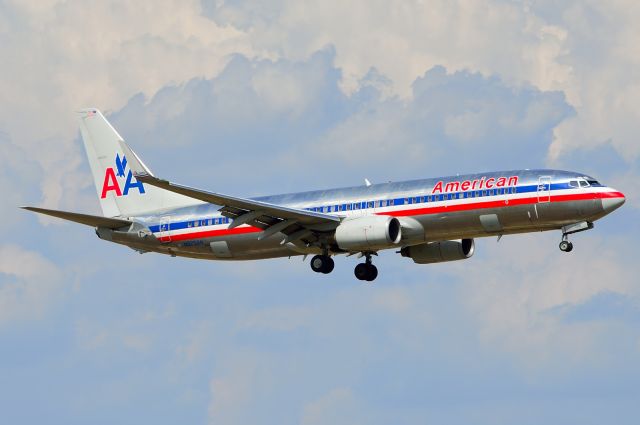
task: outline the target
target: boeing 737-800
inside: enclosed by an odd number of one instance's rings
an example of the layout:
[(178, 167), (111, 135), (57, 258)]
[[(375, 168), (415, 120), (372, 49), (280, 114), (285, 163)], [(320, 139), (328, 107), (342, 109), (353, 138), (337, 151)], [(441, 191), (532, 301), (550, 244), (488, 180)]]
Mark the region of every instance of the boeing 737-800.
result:
[(621, 206), (625, 200), (624, 194), (580, 173), (557, 170), (516, 170), (378, 184), (251, 198), (242, 198), (188, 187), (155, 177), (98, 110), (87, 109), (79, 112), (81, 134), (89, 161), (103, 214), (99, 216), (32, 207), (26, 209), (95, 227), (98, 238), (128, 246), (141, 253), (155, 252), (176, 256), (216, 260), (251, 260), (314, 254), (310, 263), (313, 271), (328, 274), (335, 268), (332, 256), (357, 254), (366, 260), (355, 267), (355, 275), (359, 280), (374, 281), (378, 272), (371, 259), (379, 250), (392, 249), (420, 264), (468, 259), (475, 251), (474, 238), (551, 230), (561, 230), (560, 250), (569, 253), (573, 248), (568, 235), (593, 228), (593, 223)]

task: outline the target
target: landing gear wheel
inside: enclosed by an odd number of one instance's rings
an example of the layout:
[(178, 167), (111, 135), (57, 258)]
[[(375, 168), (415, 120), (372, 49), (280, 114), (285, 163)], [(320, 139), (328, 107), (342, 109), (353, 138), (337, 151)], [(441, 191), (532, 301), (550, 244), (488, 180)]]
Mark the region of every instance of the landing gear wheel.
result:
[(364, 263), (360, 263), (355, 267), (354, 274), (358, 280), (362, 280), (371, 282), (377, 278), (378, 272), (377, 268), (372, 264)]
[(311, 260), (310, 264), (313, 271), (319, 273), (327, 274), (333, 271), (335, 265), (333, 259), (327, 255), (315, 255)]
[(378, 274), (378, 272), (377, 267), (372, 264), (369, 264), (368, 267), (368, 275), (366, 279), (366, 280), (370, 282), (375, 280), (377, 278)]
[(358, 280), (366, 280), (368, 268), (366, 263), (360, 263), (355, 267), (354, 272), (355, 275)]
[(327, 256), (325, 258), (325, 263), (322, 270), (320, 271), (324, 274), (328, 274), (332, 272), (333, 270), (335, 265), (334, 261), (331, 257)]
[(573, 247), (573, 245), (571, 242), (564, 240), (562, 241), (561, 241), (559, 245), (559, 249), (564, 252), (568, 252), (572, 251)]

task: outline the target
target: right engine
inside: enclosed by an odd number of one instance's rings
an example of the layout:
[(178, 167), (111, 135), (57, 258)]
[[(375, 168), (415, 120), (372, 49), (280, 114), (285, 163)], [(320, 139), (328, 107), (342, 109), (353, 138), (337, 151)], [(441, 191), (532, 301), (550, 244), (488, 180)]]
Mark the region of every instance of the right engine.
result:
[(401, 256), (411, 258), (416, 264), (427, 264), (451, 261), (460, 260), (469, 258), (474, 254), (475, 246), (473, 239), (462, 239), (460, 240), (455, 240), (434, 242), (404, 247), (400, 250)]

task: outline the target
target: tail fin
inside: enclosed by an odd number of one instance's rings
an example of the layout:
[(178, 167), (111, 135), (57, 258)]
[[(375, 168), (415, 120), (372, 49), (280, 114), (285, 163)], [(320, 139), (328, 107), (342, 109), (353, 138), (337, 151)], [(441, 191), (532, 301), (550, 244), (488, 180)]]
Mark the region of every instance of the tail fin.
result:
[[(200, 201), (152, 186), (137, 181), (127, 163), (127, 158), (121, 146), (124, 142), (122, 138), (106, 119), (98, 109), (87, 109), (79, 112), (80, 129), (85, 148), (89, 161), (101, 207), (105, 217), (128, 217), (160, 210), (198, 204)], [(142, 162), (136, 155), (136, 161)]]

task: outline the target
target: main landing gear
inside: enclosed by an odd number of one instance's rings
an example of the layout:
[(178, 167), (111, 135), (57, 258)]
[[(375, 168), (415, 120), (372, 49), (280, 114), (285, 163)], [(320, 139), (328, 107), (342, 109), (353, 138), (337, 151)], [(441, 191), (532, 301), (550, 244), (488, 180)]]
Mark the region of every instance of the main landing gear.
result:
[[(378, 272), (377, 268), (372, 263), (372, 253), (364, 253), (366, 261), (357, 265), (355, 268), (354, 273), (357, 279), (370, 282), (376, 279)], [(311, 259), (310, 266), (313, 271), (319, 273), (328, 274), (332, 272), (334, 268), (334, 261), (327, 253), (322, 255), (316, 255)]]
[(328, 255), (315, 255), (311, 260), (310, 264), (313, 271), (319, 273), (327, 274), (332, 272), (334, 268), (334, 260)]
[(371, 281), (375, 280), (378, 275), (377, 267), (372, 264), (371, 257), (371, 253), (365, 253), (366, 261), (367, 262), (358, 264), (355, 268), (354, 273), (357, 279), (371, 282)]

